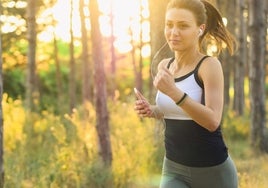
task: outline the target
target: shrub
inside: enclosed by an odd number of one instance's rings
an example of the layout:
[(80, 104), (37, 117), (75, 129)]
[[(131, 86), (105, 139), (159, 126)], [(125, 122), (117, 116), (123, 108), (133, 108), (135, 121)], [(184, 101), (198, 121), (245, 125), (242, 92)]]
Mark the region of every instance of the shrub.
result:
[(241, 116), (237, 116), (235, 112), (230, 110), (225, 114), (224, 119), (222, 127), (223, 125), (223, 130), (225, 134), (226, 135), (232, 139), (245, 139), (249, 137), (250, 131), (250, 117), (248, 112), (245, 112), (245, 115)]

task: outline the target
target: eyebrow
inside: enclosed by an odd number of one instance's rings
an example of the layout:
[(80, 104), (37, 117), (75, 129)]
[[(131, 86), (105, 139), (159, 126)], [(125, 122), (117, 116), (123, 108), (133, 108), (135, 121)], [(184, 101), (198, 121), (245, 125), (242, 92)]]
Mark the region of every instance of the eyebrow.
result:
[(166, 22), (170, 22), (175, 23), (173, 22), (178, 23), (191, 23), (191, 21), (180, 21), (168, 20), (164, 21)]

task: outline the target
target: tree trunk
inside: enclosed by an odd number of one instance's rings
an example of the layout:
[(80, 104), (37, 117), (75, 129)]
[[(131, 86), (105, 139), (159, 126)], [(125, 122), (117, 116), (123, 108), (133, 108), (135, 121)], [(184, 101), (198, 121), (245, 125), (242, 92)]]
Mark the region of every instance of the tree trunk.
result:
[(57, 98), (58, 96), (57, 105), (57, 109), (60, 113), (61, 109), (61, 106), (63, 101), (62, 94), (63, 93), (61, 73), (60, 62), (58, 56), (58, 48), (56, 34), (54, 33), (53, 41), (54, 51), (54, 56), (56, 68), (56, 74), (55, 79), (56, 77), (57, 91)]
[[(224, 51), (220, 54), (219, 59), (222, 63), (224, 78), (224, 104), (226, 109), (228, 109), (230, 102), (230, 95), (229, 91), (230, 89), (231, 77), (232, 63), (230, 60), (230, 56), (227, 51)], [(218, 0), (214, 3), (216, 3), (216, 5), (219, 9), (219, 10), (222, 14), (222, 16), (227, 18), (229, 22), (230, 19), (228, 15), (230, 15), (229, 12), (229, 4), (231, 3), (224, 1), (226, 0)], [(229, 25), (228, 23), (227, 27)]]
[(230, 96), (229, 92), (231, 79), (230, 80), (231, 74), (231, 66), (228, 58), (230, 58), (230, 56), (226, 54), (228, 53), (225, 51), (223, 52), (221, 53), (223, 54), (220, 54), (219, 58), (222, 64), (224, 77), (224, 107), (225, 105), (226, 109), (228, 109), (230, 102)]
[(91, 94), (92, 89), (91, 78), (91, 73), (93, 73), (92, 69), (90, 69), (89, 52), (88, 48), (88, 35), (86, 25), (86, 18), (84, 13), (85, 3), (84, 5), (84, 0), (80, 0), (79, 4), (81, 23), (82, 43), (82, 68), (83, 66), (82, 75), (82, 97), (84, 109), (85, 116), (83, 117), (87, 118), (88, 112), (89, 114), (87, 106), (89, 102), (93, 100), (93, 98)]
[(113, 3), (115, 2), (111, 1), (110, 4), (111, 2), (110, 22), (111, 31), (110, 42), (110, 48), (111, 58), (111, 62), (110, 66), (111, 66), (110, 74), (111, 83), (110, 81), (111, 87), (111, 97), (113, 98), (115, 97), (116, 83), (115, 76), (116, 78), (116, 56), (114, 44), (115, 40), (114, 31), (114, 22)]
[(35, 110), (34, 109), (34, 99), (36, 96), (36, 87), (35, 82), (36, 74), (35, 76), (36, 66), (36, 21), (35, 17), (36, 11), (36, 0), (28, 0), (27, 13), (27, 38), (28, 42), (27, 65), (27, 70), (26, 91), (26, 108), (31, 111)]
[(266, 42), (266, 22), (265, 7), (266, 9), (265, 1), (261, 0), (249, 0), (249, 24), (250, 46), (250, 56), (249, 67), (250, 89), (250, 96), (251, 118), (251, 143), (253, 148), (258, 149), (263, 152), (268, 152), (267, 141), (265, 134), (266, 119), (265, 98), (265, 64)]
[(70, 64), (69, 81), (69, 89), (70, 109), (69, 109), (71, 114), (72, 112), (72, 111), (75, 106), (76, 100), (75, 101), (76, 95), (76, 80), (75, 82), (76, 75), (75, 66), (74, 49), (74, 39), (72, 25), (73, 27), (73, 20), (72, 22), (73, 14), (73, 0), (70, 0), (71, 5), (70, 12), (70, 47)]
[[(2, 66), (2, 43), (1, 30), (0, 32), (0, 188), (4, 188), (4, 161), (3, 159), (4, 155), (3, 132), (3, 108), (2, 103), (3, 87), (3, 83)], [(2, 4), (0, 0), (0, 16), (2, 13)]]
[[(137, 49), (139, 54), (138, 61), (139, 62), (138, 65), (136, 77), (137, 77), (136, 79), (137, 83), (136, 81), (136, 86), (139, 91), (143, 93), (143, 64), (142, 49), (144, 44), (142, 39), (143, 37), (143, 33), (142, 28), (141, 26), (139, 33), (140, 42), (138, 47)], [(141, 0), (140, 1), (140, 8), (139, 12), (140, 20), (140, 25), (142, 25), (144, 21), (143, 15), (142, 14), (143, 8), (141, 2)]]
[[(221, 61), (223, 66), (224, 78), (224, 103), (227, 109), (229, 108), (230, 102), (230, 95), (229, 91), (230, 89), (231, 81), (235, 81), (230, 79), (232, 74), (236, 75), (235, 74), (232, 70), (234, 70), (234, 65), (236, 61), (236, 56), (230, 56), (230, 54), (226, 51), (224, 51), (220, 57), (219, 57)], [(233, 14), (233, 13), (236, 12), (235, 8), (236, 6), (235, 1), (228, 2), (224, 0), (217, 0), (217, 6), (219, 7), (221, 14), (222, 12), (223, 17), (226, 17), (228, 21), (227, 26), (227, 27), (231, 33), (235, 33), (236, 24), (235, 21)]]
[(93, 45), (92, 51), (94, 64), (95, 74), (94, 74), (96, 101), (95, 105), (96, 109), (96, 126), (98, 137), (100, 148), (100, 154), (106, 166), (111, 166), (112, 160), (112, 153), (110, 140), (109, 119), (107, 104), (106, 78), (104, 68), (104, 58), (102, 48), (102, 39), (99, 27), (99, 11), (98, 7), (97, 0), (90, 0), (90, 13), (91, 29), (92, 47)]
[(239, 47), (238, 56), (236, 56), (234, 78), (234, 95), (233, 108), (237, 115), (243, 115), (244, 111), (244, 98), (245, 100), (244, 93), (244, 85), (245, 71), (245, 67), (247, 60), (247, 56), (246, 29), (246, 21), (244, 15), (245, 5), (244, 0), (236, 0), (236, 6), (235, 6), (237, 11), (234, 11), (237, 13), (236, 18), (236, 25), (238, 28), (238, 32), (236, 32), (236, 35), (239, 40)]
[(164, 35), (165, 21), (165, 17), (166, 7), (169, 1), (170, 0), (149, 0), (150, 19), (151, 41), (151, 63), (150, 72), (151, 78), (149, 87), (150, 89), (149, 97), (152, 101), (153, 100), (155, 93), (153, 93), (153, 85), (152, 83), (155, 75), (157, 71), (157, 66), (160, 61), (164, 58), (166, 58), (173, 55), (169, 48), (166, 44), (166, 40)]
[[(134, 74), (135, 78), (135, 86), (142, 94), (143, 92), (143, 59), (141, 51), (144, 44), (143, 45), (142, 37), (143, 33), (142, 28), (140, 28), (139, 33), (139, 44), (137, 44), (134, 40), (134, 34), (131, 30), (132, 39), (131, 43), (133, 48), (131, 52), (132, 61)], [(142, 7), (143, 9), (141, 2), (140, 3), (140, 9), (139, 11), (140, 23), (141, 26), (144, 21), (144, 19), (142, 13)]]

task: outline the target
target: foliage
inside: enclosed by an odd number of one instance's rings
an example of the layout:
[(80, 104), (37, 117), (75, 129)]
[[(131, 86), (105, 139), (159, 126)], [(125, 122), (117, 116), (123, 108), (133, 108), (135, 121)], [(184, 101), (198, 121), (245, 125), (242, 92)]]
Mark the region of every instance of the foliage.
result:
[(39, 100), (41, 110), (48, 109), (53, 109), (56, 111), (58, 110), (56, 106), (53, 105), (57, 104), (57, 100), (58, 102), (58, 97), (62, 97), (66, 102), (68, 97), (68, 92), (64, 92), (68, 90), (68, 73), (69, 71), (67, 66), (63, 65), (60, 69), (61, 81), (62, 85), (61, 86), (63, 90), (62, 93), (58, 93), (58, 89), (56, 81), (57, 77), (56, 69), (55, 64), (50, 64), (48, 70), (44, 70), (39, 72), (38, 76), (39, 84), (40, 102)]
[(26, 38), (26, 21), (25, 14), (26, 16), (26, 11), (25, 7), (16, 6), (16, 3), (10, 3), (10, 0), (2, 0), (1, 3), (1, 17), (2, 15), (4, 20), (5, 18), (5, 24), (9, 26), (8, 32), (2, 33), (1, 36), (2, 40), (3, 50), (7, 52), (11, 49), (15, 47), (13, 46), (16, 41), (20, 41), (20, 39)]
[(4, 34), (2, 41), (9, 41), (7, 42), (13, 45), (9, 47), (7, 47), (3, 46), (3, 55), (2, 53), (3, 59), (3, 69), (8, 70), (10, 70), (14, 68), (19, 68), (24, 69), (26, 66), (26, 60), (27, 46), (27, 42), (25, 39), (13, 38), (12, 37), (10, 33), (6, 34)]
[[(36, 83), (38, 87), (40, 97), (38, 103), (39, 109), (43, 110), (52, 109), (56, 112), (65, 110), (57, 109), (56, 105), (59, 95), (63, 98), (64, 102), (68, 100), (68, 90), (69, 74), (68, 45), (62, 41), (58, 41), (60, 62), (60, 75), (57, 75), (55, 63), (53, 57), (53, 49), (51, 43), (39, 43), (38, 50), (42, 55), (37, 57), (38, 62), (37, 63)], [(12, 98), (20, 98), (24, 99), (25, 95), (26, 71), (26, 44), (24, 40), (21, 40), (16, 42), (13, 48), (3, 54), (4, 58), (3, 70), (3, 79), (4, 91)], [(77, 85), (77, 97), (80, 97), (81, 93), (81, 74), (78, 74), (76, 79)], [(62, 85), (63, 92), (58, 94), (57, 81), (56, 76), (60, 76)], [(78, 45), (75, 49), (75, 56), (78, 58), (81, 49)], [(77, 62), (77, 70), (81, 69), (79, 62)]]
[(25, 85), (24, 87), (25, 80), (24, 71), (19, 68), (14, 68), (11, 70), (7, 70), (3, 72), (3, 88), (6, 93), (9, 93), (10, 97), (13, 98), (17, 98), (24, 97), (25, 89)]
[(245, 139), (249, 137), (250, 131), (250, 119), (249, 110), (246, 111), (243, 116), (238, 116), (234, 111), (228, 110), (225, 114), (223, 124), (223, 128), (226, 135), (227, 136), (233, 139)]
[[(157, 139), (155, 140), (154, 134), (155, 130), (154, 124), (155, 124), (153, 120), (149, 120), (141, 121), (134, 112), (133, 108), (131, 105), (124, 103), (117, 102), (110, 107), (111, 115), (111, 123), (112, 127), (111, 132), (112, 138), (112, 142), (114, 158), (113, 165), (114, 185), (119, 188), (124, 187), (129, 184), (134, 183), (131, 181), (136, 180), (143, 181), (152, 173), (148, 171), (152, 165), (154, 165), (155, 161), (152, 161), (153, 155), (158, 149), (159, 145), (156, 144)], [(150, 170), (154, 171), (157, 169), (152, 169)]]
[(155, 169), (151, 166), (157, 166), (152, 156), (160, 148), (155, 144), (153, 135), (154, 129), (154, 120), (141, 121), (136, 115), (131, 105), (117, 101), (110, 104), (110, 109), (111, 131), (113, 154), (113, 165), (111, 169), (106, 169), (101, 162), (98, 156), (98, 147), (94, 124), (95, 120), (95, 114), (93, 106), (89, 104), (88, 107), (89, 114), (88, 121), (83, 120), (83, 114), (81, 109), (74, 110), (72, 114), (61, 117), (47, 111), (43, 111), (39, 114), (25, 112), (21, 100), (14, 100), (10, 98), (5, 93), (3, 102), (5, 122), (4, 123), (5, 127), (4, 131), (5, 137), (5, 153), (6, 183), (5, 187), (75, 187), (106, 187), (112, 184), (116, 187), (125, 187), (131, 184), (138, 179), (141, 182), (145, 181)]

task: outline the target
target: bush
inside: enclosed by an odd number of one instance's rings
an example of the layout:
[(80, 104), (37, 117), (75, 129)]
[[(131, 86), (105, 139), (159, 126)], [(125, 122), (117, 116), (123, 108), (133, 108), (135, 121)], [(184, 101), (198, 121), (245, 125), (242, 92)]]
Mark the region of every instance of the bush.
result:
[(12, 70), (5, 70), (3, 73), (3, 88), (6, 93), (11, 97), (14, 98), (24, 97), (25, 89), (25, 74), (21, 67), (17, 68), (13, 68)]
[(22, 100), (14, 100), (10, 98), (5, 94), (3, 100), (5, 123), (4, 135), (5, 153), (4, 159), (6, 176), (5, 183), (5, 188), (22, 187), (37, 187), (41, 188), (52, 187), (90, 187), (94, 188), (111, 187), (127, 187), (131, 185), (139, 183), (138, 187), (150, 180), (151, 174), (158, 173), (161, 162), (157, 161), (156, 153), (163, 150), (159, 145), (155, 136), (155, 121), (150, 119), (142, 120), (137, 116), (133, 109), (132, 103), (128, 104), (115, 101), (109, 103), (110, 117), (111, 140), (113, 155), (113, 163), (110, 169), (105, 168), (100, 159), (98, 153), (98, 146), (95, 125), (95, 110), (91, 104), (88, 105), (89, 116), (87, 122), (83, 118), (82, 108), (74, 110), (72, 115), (58, 116), (48, 111), (43, 111), (39, 114), (35, 113), (26, 113), (22, 105)]
[(248, 112), (245, 112), (245, 115), (241, 116), (237, 116), (235, 112), (230, 110), (228, 111), (227, 111), (223, 119), (224, 119), (223, 124), (223, 130), (224, 132), (229, 138), (234, 139), (245, 139), (249, 137), (250, 131), (250, 117)]

